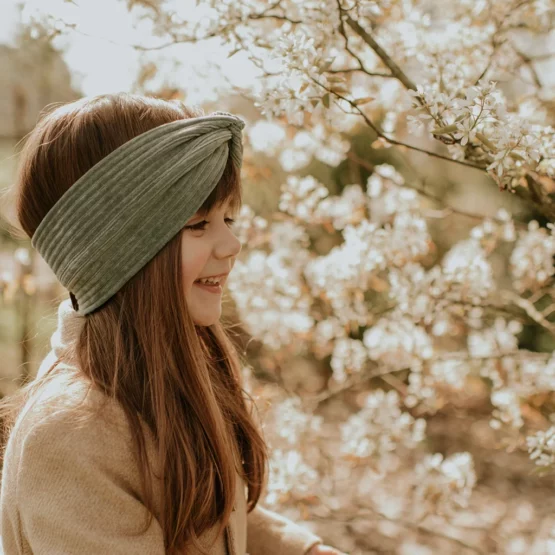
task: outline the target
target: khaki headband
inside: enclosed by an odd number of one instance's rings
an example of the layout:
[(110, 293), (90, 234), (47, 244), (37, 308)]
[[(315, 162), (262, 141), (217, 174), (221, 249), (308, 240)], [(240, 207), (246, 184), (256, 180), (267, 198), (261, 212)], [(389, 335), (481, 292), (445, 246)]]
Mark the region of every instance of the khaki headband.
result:
[(246, 122), (227, 112), (215, 112), (210, 115), (176, 121), (154, 128), (128, 141), (97, 163), (68, 189), (42, 220), (30, 242), (38, 251), (62, 284), (77, 300), (79, 314), (86, 314), (96, 309), (110, 298), (164, 247), (199, 209), (220, 180), (229, 156), (239, 170), (242, 164), (242, 131)]

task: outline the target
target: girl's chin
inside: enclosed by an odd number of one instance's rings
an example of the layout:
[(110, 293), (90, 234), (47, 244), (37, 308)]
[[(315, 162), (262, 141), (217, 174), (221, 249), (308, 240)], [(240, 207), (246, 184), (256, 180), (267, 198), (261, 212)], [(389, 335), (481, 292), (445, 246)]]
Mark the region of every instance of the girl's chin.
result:
[(199, 327), (207, 327), (214, 324), (219, 320), (217, 319), (212, 320), (214, 321), (200, 321), (194, 320), (195, 325)]
[(213, 309), (211, 310), (206, 307), (202, 307), (198, 310), (191, 310), (191, 315), (194, 323), (198, 326), (209, 326), (217, 322), (221, 315), (221, 310), (217, 309)]

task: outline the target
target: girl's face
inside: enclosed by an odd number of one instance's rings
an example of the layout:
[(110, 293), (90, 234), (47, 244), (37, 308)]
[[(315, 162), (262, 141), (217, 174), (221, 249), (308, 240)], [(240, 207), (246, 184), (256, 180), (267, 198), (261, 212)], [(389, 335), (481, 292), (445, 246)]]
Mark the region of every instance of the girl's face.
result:
[[(195, 324), (205, 326), (215, 323), (221, 317), (221, 307), (222, 289), (241, 249), (241, 243), (229, 227), (234, 223), (227, 205), (225, 204), (219, 207), (215, 206), (209, 213), (203, 216), (198, 212), (190, 218), (182, 230), (181, 256), (186, 302)], [(220, 286), (202, 286), (197, 279), (216, 275), (226, 274), (219, 277)]]

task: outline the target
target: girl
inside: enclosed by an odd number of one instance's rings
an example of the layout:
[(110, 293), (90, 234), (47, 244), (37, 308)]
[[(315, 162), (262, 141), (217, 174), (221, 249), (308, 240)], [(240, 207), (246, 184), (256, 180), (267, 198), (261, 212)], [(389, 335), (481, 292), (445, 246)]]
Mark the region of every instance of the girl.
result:
[(45, 114), (31, 133), (22, 152), (16, 189), (18, 223), (71, 296), (58, 309), (59, 326), (52, 339), (53, 350), (43, 363), (36, 379), (0, 403), (5, 438), (0, 503), (4, 554), (118, 554), (297, 555), (335, 552), (308, 530), (258, 505), (266, 477), (267, 449), (241, 386), (240, 358), (220, 321), (222, 288), (241, 247), (229, 226), (241, 203), (242, 119), (220, 111), (207, 115), (176, 102), (119, 93), (82, 99)]

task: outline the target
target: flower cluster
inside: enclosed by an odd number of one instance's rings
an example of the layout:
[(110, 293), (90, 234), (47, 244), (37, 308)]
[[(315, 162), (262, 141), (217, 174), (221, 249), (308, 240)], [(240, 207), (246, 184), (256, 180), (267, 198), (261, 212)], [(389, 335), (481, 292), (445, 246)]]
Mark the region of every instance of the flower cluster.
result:
[(304, 222), (309, 222), (314, 221), (318, 206), (322, 200), (327, 197), (329, 193), (326, 187), (320, 183), (317, 179), (310, 175), (300, 178), (293, 175), (289, 175), (286, 182), (281, 188), (281, 194), (279, 202), (279, 209), (299, 219)]
[(551, 426), (548, 430), (538, 432), (535, 434), (527, 437), (527, 444), (531, 459), (540, 467), (550, 467), (555, 466), (555, 426)]
[(265, 413), (263, 425), (264, 436), (269, 448), (271, 455), (269, 463), (269, 477), (265, 500), (270, 506), (283, 502), (290, 498), (301, 499), (313, 495), (318, 491), (319, 475), (314, 466), (318, 459), (318, 453), (310, 450), (316, 439), (322, 435), (323, 418), (319, 416), (309, 414), (302, 408), (300, 399), (296, 397), (288, 397), (284, 399), (278, 399), (271, 403), (270, 409)]
[(465, 384), (466, 379), (472, 369), (466, 360), (448, 359), (431, 360), (415, 363), (411, 366), (411, 372), (408, 378), (407, 394), (404, 400), (405, 405), (410, 408), (414, 407), (418, 404), (423, 409), (430, 413), (435, 413), (441, 400), (440, 390), (446, 388), (462, 390)]
[(332, 167), (337, 166), (344, 158), (350, 146), (350, 142), (346, 139), (330, 125), (324, 125), (324, 123), (318, 123), (312, 126), (310, 132), (300, 129), (291, 140), (284, 141), (283, 147), (279, 154), (279, 160), (283, 169), (288, 172), (298, 171), (306, 166), (314, 159), (318, 160)]
[(472, 456), (467, 451), (446, 457), (439, 453), (428, 456), (417, 466), (415, 471), (414, 508), (420, 517), (429, 513), (450, 515), (458, 507), (466, 508), (476, 482), (476, 476)]
[(300, 178), (291, 174), (282, 186), (279, 204), (280, 209), (307, 224), (323, 224), (328, 223), (338, 230), (344, 229), (347, 225), (359, 223), (366, 216), (367, 200), (360, 185), (347, 185), (340, 195), (329, 195), (328, 190), (320, 182), (310, 175)]
[(289, 72), (298, 72), (310, 75), (314, 74), (318, 75), (320, 71), (319, 67), (322, 63), (323, 52), (316, 44), (315, 37), (308, 36), (305, 30), (301, 30), (301, 32), (284, 34), (278, 40), (273, 53), (275, 58), (281, 62), (282, 69)]
[(520, 293), (529, 290), (533, 291), (543, 286), (555, 273), (553, 258), (555, 254), (555, 225), (548, 223), (547, 229), (540, 227), (536, 220), (529, 222), (527, 231), (521, 232), (510, 257), (510, 267), (515, 287)]
[(507, 112), (505, 99), (496, 86), (496, 82), (486, 82), (482, 80), (478, 84), (466, 88), (451, 95), (441, 91), (437, 84), (419, 85), (416, 91), (410, 91), (418, 119), (411, 118), (411, 126), (418, 126), (427, 122), (428, 131), (435, 136), (451, 137), (464, 147), (470, 145), (477, 148), (465, 151), (468, 158), (477, 162), (487, 161), (486, 169), (502, 188), (514, 188), (525, 169), (536, 169), (540, 159), (540, 134), (547, 132), (543, 126), (529, 124), (516, 114)]
[(297, 252), (295, 259), (284, 258), (282, 251), (267, 254), (261, 250), (251, 251), (245, 261), (237, 261), (228, 283), (229, 290), (233, 297), (240, 315), (247, 329), (275, 350), (291, 345), (299, 334), (308, 333), (314, 324), (310, 311), (312, 300), (303, 287), (301, 276), (302, 265), (307, 259), (308, 253)]
[(295, 80), (291, 78), (286, 82), (282, 82), (269, 89), (265, 89), (259, 93), (255, 106), (260, 109), (261, 114), (265, 114), (272, 115), (276, 117), (285, 116), (288, 122), (294, 125), (303, 125), (306, 115), (314, 112), (317, 105), (313, 101), (313, 95), (321, 99), (323, 93), (313, 87), (309, 89), (304, 89), (304, 93), (297, 92), (307, 83), (299, 78)]
[(314, 353), (316, 358), (321, 359), (332, 354), (335, 348), (335, 341), (346, 338), (347, 334), (346, 327), (337, 317), (332, 316), (317, 322), (312, 332), (312, 350)]
[(370, 221), (381, 224), (391, 221), (393, 216), (398, 213), (408, 211), (416, 214), (420, 207), (420, 200), (415, 190), (404, 187), (405, 181), (403, 177), (394, 167), (389, 164), (382, 164), (375, 167), (373, 172), (367, 180), (366, 185), (366, 193), (369, 198)]
[(341, 383), (345, 381), (349, 375), (363, 372), (365, 364), (368, 359), (368, 352), (364, 345), (358, 340), (346, 337), (336, 339), (334, 346), (332, 357), (330, 363), (333, 373), (334, 378), (337, 382)]
[(309, 496), (317, 487), (321, 479), (317, 471), (305, 462), (302, 456), (296, 449), (292, 449), (285, 451), (279, 448), (274, 448), (271, 452), (271, 456), (269, 462), (269, 469), (268, 484), (264, 501), (270, 506), (283, 503), (291, 499), (302, 499)]
[(425, 329), (417, 325), (410, 318), (395, 316), (381, 318), (374, 326), (367, 328), (363, 335), (363, 342), (368, 350), (369, 358), (391, 369), (392, 371), (411, 367), (420, 361), (430, 359), (434, 353), (432, 341)]
[(233, 232), (243, 244), (249, 243), (252, 238), (260, 235), (268, 226), (268, 222), (263, 218), (257, 215), (249, 205), (243, 204), (236, 218), (233, 227)]
[(342, 440), (341, 453), (345, 457), (371, 462), (382, 471), (386, 470), (389, 454), (396, 450), (398, 446), (402, 445), (409, 448), (413, 447), (424, 439), (426, 424), (425, 420), (413, 418), (409, 413), (401, 411), (399, 395), (394, 390), (387, 392), (378, 390), (368, 394), (361, 410), (349, 417), (347, 421), (341, 425), (341, 436)]

